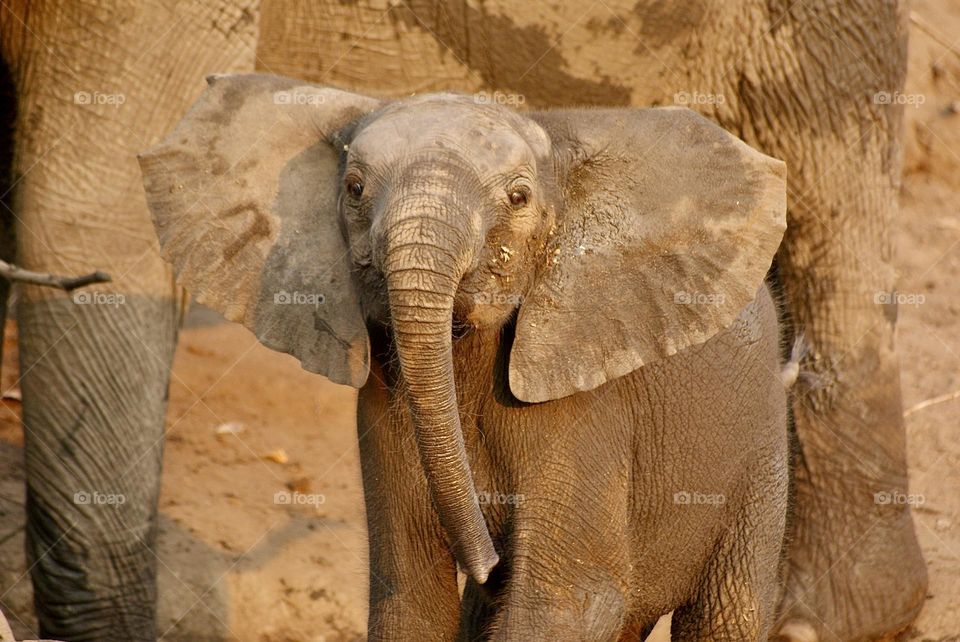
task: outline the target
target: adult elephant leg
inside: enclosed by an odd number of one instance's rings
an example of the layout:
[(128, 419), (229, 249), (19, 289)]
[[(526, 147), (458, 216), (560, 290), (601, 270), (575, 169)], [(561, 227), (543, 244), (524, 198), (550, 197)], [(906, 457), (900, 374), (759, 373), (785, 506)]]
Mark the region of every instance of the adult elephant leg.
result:
[(0, 14), (5, 59), (12, 71), (18, 95), (15, 150), (16, 188), (13, 210), (17, 217), (19, 261), (27, 268), (61, 274), (77, 274), (103, 268), (115, 278), (112, 283), (68, 294), (35, 286), (22, 290), (19, 311), (27, 482), (27, 549), (42, 637), (70, 640), (155, 640), (155, 535), (167, 386), (178, 321), (179, 295), (168, 269), (160, 258), (146, 206), (135, 155), (166, 134), (203, 87), (207, 72), (251, 69), (256, 33), (255, 5), (232, 2), (114, 3), (91, 1), (53, 0), (41, 3), (3, 2)]
[(926, 593), (926, 577), (907, 502), (907, 472), (897, 356), (894, 349), (895, 302), (890, 301), (896, 286), (892, 258), (892, 233), (896, 220), (899, 185), (901, 108), (895, 104), (905, 76), (905, 9), (896, 3), (848, 2), (770, 3), (767, 21), (778, 25), (748, 57), (739, 81), (744, 137), (768, 153), (786, 160), (789, 168), (789, 226), (778, 262), (795, 331), (802, 333), (811, 350), (801, 367), (813, 377), (798, 389), (794, 406), (800, 450), (796, 470), (795, 529), (790, 539), (783, 611), (784, 633), (800, 639), (812, 630), (823, 640), (865, 640), (883, 637), (906, 627), (918, 613)]

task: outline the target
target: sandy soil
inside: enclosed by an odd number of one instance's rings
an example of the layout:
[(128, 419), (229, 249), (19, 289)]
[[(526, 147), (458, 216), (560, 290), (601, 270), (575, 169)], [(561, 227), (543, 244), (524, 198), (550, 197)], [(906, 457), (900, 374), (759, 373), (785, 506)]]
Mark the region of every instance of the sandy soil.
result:
[[(161, 631), (165, 640), (277, 642), (328, 642), (363, 639), (366, 604), (366, 556), (363, 509), (354, 423), (355, 392), (303, 372), (292, 358), (263, 349), (245, 329), (194, 312), (177, 351), (169, 406), (159, 545)], [(917, 0), (913, 10), (923, 26), (913, 24), (908, 95), (922, 96), (923, 105), (908, 108), (902, 227), (896, 239), (901, 293), (911, 302), (900, 307), (899, 336), (913, 494), (918, 496), (915, 517), (931, 579), (929, 599), (921, 616), (904, 640), (960, 641), (960, 459), (960, 392), (960, 143), (960, 51), (951, 53), (944, 42), (960, 49), (960, 5), (949, 0)], [(0, 400), (0, 601), (19, 637), (35, 627), (23, 551), (22, 436), (16, 399)], [(2, 390), (16, 392), (14, 325), (7, 330)], [(313, 503), (290, 504), (279, 501), (295, 491)]]

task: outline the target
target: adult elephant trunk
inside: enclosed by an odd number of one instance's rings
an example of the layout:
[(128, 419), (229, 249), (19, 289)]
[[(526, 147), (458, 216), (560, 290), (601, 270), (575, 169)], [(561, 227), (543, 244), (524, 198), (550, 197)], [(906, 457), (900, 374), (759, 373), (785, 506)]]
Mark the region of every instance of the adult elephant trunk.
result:
[(430, 494), (457, 561), (477, 583), (484, 583), (498, 559), (479, 506), (463, 439), (454, 380), (451, 331), (454, 296), (462, 274), (472, 259), (471, 242), (435, 208), (421, 203), (409, 203), (394, 210), (396, 223), (389, 224), (384, 265), (395, 342), (403, 376), (407, 400), (415, 428), (416, 439)]

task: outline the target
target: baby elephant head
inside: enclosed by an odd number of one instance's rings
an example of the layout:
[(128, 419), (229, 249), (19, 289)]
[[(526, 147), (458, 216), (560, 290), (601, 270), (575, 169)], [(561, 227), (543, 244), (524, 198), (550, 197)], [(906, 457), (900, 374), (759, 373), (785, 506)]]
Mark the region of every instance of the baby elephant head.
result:
[(295, 355), (305, 368), (359, 388), (368, 377), (368, 322), (390, 323), (428, 486), (455, 557), (480, 584), (498, 560), (479, 507), (462, 438), (453, 372), (452, 331), (455, 325), (490, 327), (516, 319), (509, 364), (509, 389), (521, 401), (541, 402), (594, 388), (652, 361), (703, 342), (727, 326), (756, 294), (785, 228), (785, 168), (689, 110), (668, 108), (573, 110), (520, 114), (461, 95), (433, 94), (389, 102), (270, 75), (213, 77), (204, 95), (165, 141), (140, 157), (147, 194), (163, 253), (198, 300), (251, 328), (266, 346)]

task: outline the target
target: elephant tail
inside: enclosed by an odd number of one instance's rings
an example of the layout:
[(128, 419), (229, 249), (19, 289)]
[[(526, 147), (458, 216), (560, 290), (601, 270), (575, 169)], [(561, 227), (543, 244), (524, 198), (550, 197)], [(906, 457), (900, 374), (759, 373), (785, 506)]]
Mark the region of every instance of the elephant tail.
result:
[(788, 361), (782, 365), (780, 372), (781, 381), (786, 389), (791, 389), (797, 382), (801, 375), (800, 365), (802, 360), (809, 353), (809, 347), (803, 334), (800, 333), (795, 337)]

